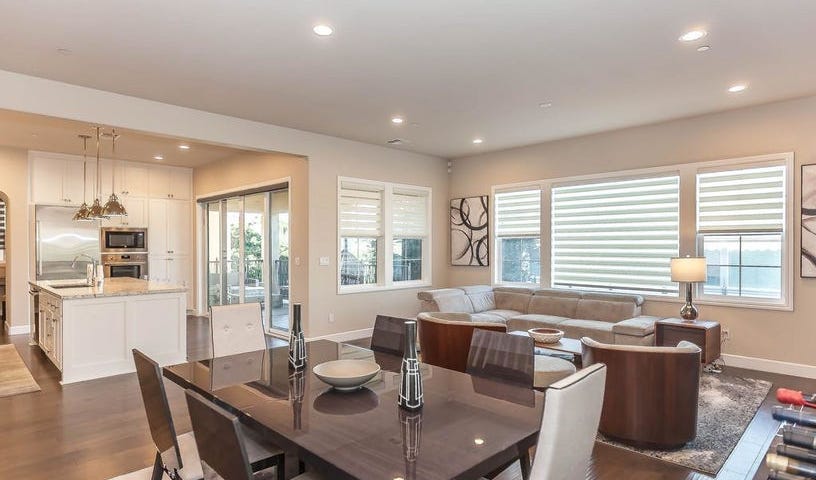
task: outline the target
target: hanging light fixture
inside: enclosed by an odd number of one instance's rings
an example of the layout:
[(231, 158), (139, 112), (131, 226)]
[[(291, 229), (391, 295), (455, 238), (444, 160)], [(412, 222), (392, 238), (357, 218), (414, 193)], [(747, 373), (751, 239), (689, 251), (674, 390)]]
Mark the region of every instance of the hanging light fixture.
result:
[(83, 140), (83, 202), (73, 217), (73, 221), (93, 221), (93, 219), (89, 217), (89, 208), (86, 201), (87, 173), (87, 140), (92, 136), (85, 134), (81, 134), (77, 136)]
[(99, 174), (100, 156), (100, 141), (101, 127), (97, 126), (96, 129), (96, 160), (97, 186), (98, 190), (95, 191), (96, 194), (92, 205), (89, 210), (89, 218), (93, 220), (103, 220), (107, 218), (104, 214), (103, 208), (100, 201), (101, 193), (101, 175)]
[[(111, 194), (103, 209), (103, 215), (106, 217), (123, 217), (128, 215), (126, 210), (119, 200), (115, 192), (115, 168), (113, 168)], [(115, 155), (115, 143), (118, 135), (116, 133), (114, 128), (111, 132), (112, 144), (112, 155)]]

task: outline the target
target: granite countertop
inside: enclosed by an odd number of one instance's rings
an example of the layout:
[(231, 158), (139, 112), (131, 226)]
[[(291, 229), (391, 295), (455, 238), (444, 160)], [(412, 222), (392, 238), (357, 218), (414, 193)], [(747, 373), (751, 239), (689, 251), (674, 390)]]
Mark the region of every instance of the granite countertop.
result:
[[(119, 277), (105, 279), (101, 287), (92, 287), (86, 286), (84, 281), (70, 280), (32, 281), (29, 283), (51, 294), (66, 300), (88, 298), (141, 295), (186, 292), (186, 287), (178, 285), (132, 278)], [(73, 286), (67, 289), (65, 285)]]

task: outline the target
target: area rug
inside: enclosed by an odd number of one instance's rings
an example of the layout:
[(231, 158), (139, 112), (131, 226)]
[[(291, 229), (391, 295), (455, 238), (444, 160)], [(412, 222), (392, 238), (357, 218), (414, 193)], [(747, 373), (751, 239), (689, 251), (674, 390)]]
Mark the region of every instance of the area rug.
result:
[(38, 391), (41, 389), (32, 376), (13, 344), (0, 345), (0, 397), (5, 397)]
[(722, 374), (703, 373), (701, 377), (698, 413), (697, 437), (681, 449), (674, 451), (661, 451), (635, 448), (610, 440), (599, 434), (597, 439), (605, 443), (673, 463), (713, 476), (718, 473), (756, 413), (771, 388), (771, 382)]

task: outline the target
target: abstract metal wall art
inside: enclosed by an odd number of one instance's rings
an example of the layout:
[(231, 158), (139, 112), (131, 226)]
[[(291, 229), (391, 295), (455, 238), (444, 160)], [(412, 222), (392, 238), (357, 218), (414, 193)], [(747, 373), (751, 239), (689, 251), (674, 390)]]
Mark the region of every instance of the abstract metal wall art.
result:
[(488, 195), (453, 199), (450, 205), (451, 233), (451, 264), (455, 266), (488, 266), (489, 262)]
[(816, 164), (803, 165), (801, 169), (801, 264), (800, 275), (804, 278), (816, 278)]

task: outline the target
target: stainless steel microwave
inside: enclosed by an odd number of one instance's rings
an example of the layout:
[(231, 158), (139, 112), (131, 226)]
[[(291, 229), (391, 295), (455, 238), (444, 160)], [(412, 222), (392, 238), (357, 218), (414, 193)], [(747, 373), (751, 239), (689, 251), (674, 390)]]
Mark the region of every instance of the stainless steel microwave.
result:
[(148, 251), (147, 236), (147, 228), (115, 228), (107, 227), (101, 229), (100, 238), (100, 251), (103, 253), (144, 253)]

